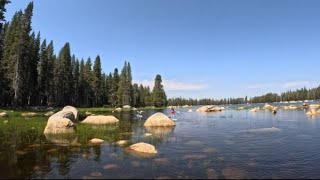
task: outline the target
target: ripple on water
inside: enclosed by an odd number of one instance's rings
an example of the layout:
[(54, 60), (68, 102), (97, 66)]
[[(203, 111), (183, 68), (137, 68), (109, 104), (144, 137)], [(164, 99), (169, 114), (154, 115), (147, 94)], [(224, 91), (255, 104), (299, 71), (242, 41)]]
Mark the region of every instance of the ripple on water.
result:
[(194, 146), (202, 146), (206, 144), (202, 141), (198, 141), (192, 140), (193, 141), (189, 141), (185, 144), (187, 145)]
[(224, 178), (229, 179), (245, 179), (246, 177), (246, 172), (242, 169), (235, 167), (228, 167), (222, 170), (222, 175), (223, 173)]
[(207, 156), (199, 154), (195, 154), (191, 155), (187, 155), (182, 158), (184, 160), (198, 160), (205, 159)]
[(217, 152), (219, 151), (215, 148), (206, 147), (208, 148), (204, 148), (202, 151), (203, 153), (212, 154)]

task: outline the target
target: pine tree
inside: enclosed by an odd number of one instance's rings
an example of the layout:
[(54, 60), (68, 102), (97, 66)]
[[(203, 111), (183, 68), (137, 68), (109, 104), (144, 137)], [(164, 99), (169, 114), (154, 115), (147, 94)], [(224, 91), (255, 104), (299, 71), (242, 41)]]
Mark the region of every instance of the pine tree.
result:
[(10, 3), (10, 1), (8, 0), (1, 0), (0, 3), (0, 78), (0, 106), (2, 106), (6, 105), (6, 96), (5, 91), (7, 88), (7, 84), (4, 77), (5, 76), (3, 58), (3, 46), (4, 36), (9, 26), (9, 23), (5, 23), (4, 25), (5, 19), (4, 14), (6, 11), (6, 7), (5, 9), (6, 4)]
[(84, 70), (84, 61), (85, 60), (81, 59), (80, 64), (80, 68), (79, 72), (80, 70), (79, 77), (79, 105), (83, 107), (85, 105), (85, 101), (84, 100), (86, 96), (85, 95), (85, 79), (84, 75), (85, 77), (84, 73), (85, 75)]
[(161, 83), (162, 83), (162, 80), (160, 75), (156, 75), (155, 82), (155, 83), (152, 94), (153, 100), (153, 105), (156, 107), (161, 107), (166, 106), (167, 103), (166, 96), (163, 86)]
[(118, 93), (120, 78), (118, 73), (118, 69), (116, 67), (114, 70), (112, 81), (110, 88), (110, 92), (109, 93), (110, 95), (109, 99), (109, 103), (112, 107), (116, 107), (119, 103), (118, 96), (117, 92)]
[(47, 98), (46, 89), (49, 87), (46, 87), (48, 79), (47, 80), (48, 76), (47, 74), (48, 72), (48, 62), (47, 49), (46, 40), (44, 40), (41, 45), (40, 52), (40, 59), (38, 67), (38, 75), (39, 73), (38, 80), (38, 85), (39, 99), (39, 103), (42, 105), (47, 105), (47, 101), (48, 97)]
[(71, 59), (73, 60), (71, 60), (72, 68), (72, 85), (73, 83), (72, 92), (73, 90), (72, 97), (72, 104), (76, 106), (80, 105), (79, 104), (78, 100), (79, 98), (79, 75), (80, 77), (79, 70), (79, 66), (80, 66), (78, 58), (77, 60), (74, 54)]
[(47, 75), (45, 83), (45, 97), (47, 97), (48, 98), (47, 103), (48, 106), (52, 106), (55, 102), (54, 95), (54, 66), (56, 59), (56, 57), (54, 53), (53, 41), (51, 41), (47, 47), (46, 50), (48, 63), (47, 66), (47, 71), (46, 73)]
[(133, 93), (132, 78), (131, 67), (129, 62), (128, 61), (126, 72), (126, 81), (125, 85), (126, 83), (124, 90), (124, 95), (123, 99), (124, 101), (124, 105), (131, 105), (132, 107), (133, 103)]
[(129, 105), (125, 103), (127, 103), (127, 98), (125, 96), (127, 81), (127, 62), (125, 61), (123, 69), (122, 69), (120, 77), (119, 86), (117, 94), (118, 102), (117, 106), (120, 107), (124, 106), (125, 105)]
[(71, 56), (70, 47), (69, 43), (66, 43), (60, 51), (59, 56), (55, 64), (55, 80), (56, 102), (56, 106), (63, 106), (71, 103), (72, 85), (72, 77), (71, 60)]
[(28, 94), (28, 105), (29, 105), (33, 106), (37, 104), (38, 94), (37, 90), (38, 83), (37, 78), (38, 80), (38, 73), (37, 68), (39, 61), (40, 40), (40, 32), (38, 32), (37, 38), (33, 37), (35, 36), (33, 32), (30, 38), (29, 47), (28, 55), (29, 53), (28, 65), (27, 69), (28, 75), (27, 80), (28, 84), (27, 88)]
[(92, 86), (94, 94), (94, 106), (100, 106), (102, 105), (101, 101), (102, 89), (102, 80), (101, 69), (101, 65), (100, 56), (98, 55), (95, 60), (93, 68), (93, 77)]
[(84, 79), (85, 101), (85, 106), (87, 107), (91, 107), (93, 104), (94, 97), (93, 93), (92, 86), (93, 77), (91, 67), (92, 67), (91, 58), (89, 57), (86, 62), (84, 68)]

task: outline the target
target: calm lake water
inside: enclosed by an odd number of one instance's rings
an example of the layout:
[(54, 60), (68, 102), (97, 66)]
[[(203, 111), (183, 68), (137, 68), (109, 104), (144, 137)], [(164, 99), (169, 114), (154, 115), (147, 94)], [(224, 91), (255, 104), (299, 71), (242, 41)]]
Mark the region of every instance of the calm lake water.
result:
[[(146, 119), (156, 112), (162, 112), (168, 115), (169, 110), (153, 110), (145, 111), (141, 119), (137, 118), (134, 112), (113, 113), (120, 121), (119, 125), (105, 129), (111, 134), (106, 144), (95, 146), (81, 143), (81, 146), (63, 146), (54, 144), (43, 136), (41, 145), (23, 142), (19, 148), (14, 146), (4, 149), (2, 144), (0, 150), (0, 178), (99, 178), (220, 178), (248, 178), (252, 179), (261, 178), (320, 178), (320, 117), (309, 117), (304, 114), (306, 110), (279, 110), (275, 116), (269, 111), (262, 110), (255, 113), (244, 110), (239, 111), (227, 109), (222, 112), (204, 113), (188, 112), (189, 109), (176, 109), (181, 112), (176, 115), (177, 119), (175, 128), (164, 128), (146, 129), (143, 125)], [(128, 153), (125, 148), (112, 144), (121, 139), (130, 140), (130, 144), (141, 142), (150, 143), (156, 147), (158, 154), (153, 157), (143, 157)], [(152, 137), (144, 137), (144, 133), (153, 133)]]

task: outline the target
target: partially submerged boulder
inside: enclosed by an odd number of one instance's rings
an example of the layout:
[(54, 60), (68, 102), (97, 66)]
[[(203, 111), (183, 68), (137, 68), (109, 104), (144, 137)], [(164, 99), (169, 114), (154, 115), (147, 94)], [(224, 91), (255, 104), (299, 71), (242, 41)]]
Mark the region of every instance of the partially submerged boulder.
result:
[(86, 119), (81, 122), (81, 123), (94, 124), (114, 124), (120, 121), (115, 117), (113, 116), (108, 115), (110, 116), (99, 115), (95, 116), (91, 115), (93, 116), (88, 116)]
[(264, 107), (263, 108), (263, 109), (268, 110), (273, 110), (275, 107), (266, 103)]
[(314, 115), (318, 114), (318, 113), (319, 110), (319, 114), (320, 113), (319, 109), (318, 111), (316, 109), (312, 109), (305, 114), (307, 115)]
[(260, 109), (258, 108), (254, 108), (249, 110), (251, 112), (256, 112)]
[[(67, 106), (60, 111), (56, 113), (49, 117), (47, 124), (44, 131), (44, 134), (58, 134), (71, 133), (75, 132), (75, 126), (73, 122), (77, 120), (76, 116), (78, 116), (77, 112), (78, 112), (74, 107), (70, 106)], [(74, 114), (75, 112), (76, 114), (76, 115)]]
[(71, 133), (75, 132), (75, 127), (73, 123), (70, 119), (66, 118), (58, 119), (51, 119), (51, 121), (49, 117), (48, 123), (47, 121), (47, 126), (45, 127), (44, 134), (60, 134)]
[(89, 141), (91, 144), (101, 144), (105, 142), (104, 140), (96, 138), (92, 139)]
[(196, 110), (198, 112), (214, 112), (221, 111), (225, 109), (224, 107), (212, 106), (204, 106)]
[(157, 151), (154, 146), (146, 143), (140, 142), (141, 143), (134, 144), (129, 147), (131, 150), (142, 153), (155, 154), (157, 154)]
[(175, 126), (175, 123), (166, 116), (165, 114), (159, 112), (157, 113), (156, 113), (149, 117), (146, 121), (144, 125), (145, 126)]

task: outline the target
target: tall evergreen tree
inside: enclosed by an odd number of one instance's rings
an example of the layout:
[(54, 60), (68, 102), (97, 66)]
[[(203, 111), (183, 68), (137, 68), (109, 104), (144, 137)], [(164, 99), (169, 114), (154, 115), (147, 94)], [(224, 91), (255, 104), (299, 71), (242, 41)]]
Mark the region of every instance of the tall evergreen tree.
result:
[(63, 106), (71, 103), (72, 91), (72, 77), (71, 60), (71, 56), (70, 47), (69, 43), (66, 43), (60, 51), (59, 56), (55, 64), (55, 82), (56, 106)]
[(94, 94), (94, 106), (101, 106), (102, 104), (101, 100), (102, 92), (102, 80), (101, 69), (101, 65), (100, 56), (98, 55), (95, 60), (93, 68), (93, 79), (92, 86)]
[(84, 65), (85, 67), (84, 62), (84, 61), (82, 58), (80, 62), (79, 83), (79, 105), (83, 107), (84, 105), (85, 107), (85, 102), (84, 100), (86, 96), (85, 95), (85, 80)]
[(93, 78), (92, 71), (91, 66), (92, 68), (91, 58), (89, 57), (86, 62), (84, 68), (84, 79), (85, 101), (85, 106), (87, 107), (91, 107), (93, 104), (94, 96), (92, 88), (92, 84)]
[(27, 70), (28, 74), (27, 80), (28, 84), (27, 88), (28, 94), (28, 104), (32, 106), (36, 105), (38, 97), (37, 87), (38, 85), (38, 73), (37, 68), (39, 61), (40, 40), (40, 39), (40, 33), (39, 31), (36, 39), (34, 33), (31, 34), (29, 45), (29, 58)]
[(0, 0), (0, 78), (0, 106), (2, 106), (6, 105), (5, 90), (7, 89), (4, 76), (5, 76), (3, 58), (3, 46), (4, 36), (7, 29), (8, 29), (9, 23), (5, 23), (4, 25), (5, 19), (4, 14), (6, 11), (6, 7), (5, 9), (6, 4), (10, 3), (10, 1), (8, 0)]
[(127, 103), (127, 96), (126, 98), (124, 92), (126, 92), (127, 78), (127, 63), (125, 60), (124, 66), (121, 72), (120, 77), (119, 86), (117, 94), (118, 102), (117, 106), (120, 107), (121, 107), (125, 105), (130, 105), (125, 103)]
[(40, 52), (40, 60), (38, 66), (38, 75), (39, 73), (38, 80), (38, 85), (39, 99), (39, 103), (42, 105), (47, 105), (47, 101), (48, 97), (47, 98), (46, 89), (49, 88), (45, 86), (47, 86), (48, 76), (48, 60), (47, 49), (46, 40), (44, 40), (41, 45)]
[(53, 41), (50, 41), (50, 42), (46, 49), (48, 63), (47, 66), (47, 70), (46, 74), (47, 74), (45, 85), (45, 95), (48, 99), (47, 101), (47, 105), (50, 106), (54, 105), (55, 101), (54, 97), (54, 67), (56, 59), (56, 57), (54, 53)]
[(114, 70), (112, 81), (110, 88), (110, 90), (109, 95), (110, 93), (109, 99), (109, 103), (112, 107), (116, 107), (119, 103), (117, 102), (119, 101), (118, 98), (118, 93), (120, 78), (118, 73), (118, 69), (116, 67)]
[(72, 65), (72, 81), (73, 85), (72, 90), (73, 91), (72, 96), (72, 104), (76, 106), (80, 105), (79, 104), (78, 100), (79, 98), (79, 75), (80, 77), (79, 70), (79, 66), (80, 66), (78, 58), (77, 60), (74, 54), (72, 57), (71, 63)]
[(166, 106), (167, 103), (166, 96), (162, 83), (162, 80), (160, 75), (156, 75), (155, 82), (155, 83), (152, 94), (153, 98), (153, 105), (156, 107), (161, 107)]

